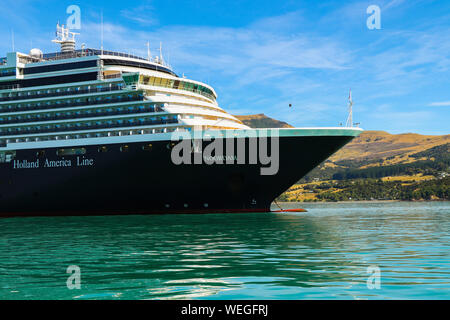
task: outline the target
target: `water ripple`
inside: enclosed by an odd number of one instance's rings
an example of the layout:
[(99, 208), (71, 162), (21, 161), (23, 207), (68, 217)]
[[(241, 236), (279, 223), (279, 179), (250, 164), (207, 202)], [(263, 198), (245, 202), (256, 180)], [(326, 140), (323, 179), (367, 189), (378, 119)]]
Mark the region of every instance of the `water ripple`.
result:
[[(308, 213), (271, 214), (201, 215), (182, 215), (0, 219), (0, 299), (300, 299), (372, 299), (376, 298), (437, 299), (450, 299), (450, 202), (390, 203), (308, 204)], [(66, 285), (68, 275), (65, 271), (70, 264), (81, 268), (81, 290), (69, 290)], [(381, 288), (372, 290), (367, 287), (368, 266), (378, 266), (381, 272)]]

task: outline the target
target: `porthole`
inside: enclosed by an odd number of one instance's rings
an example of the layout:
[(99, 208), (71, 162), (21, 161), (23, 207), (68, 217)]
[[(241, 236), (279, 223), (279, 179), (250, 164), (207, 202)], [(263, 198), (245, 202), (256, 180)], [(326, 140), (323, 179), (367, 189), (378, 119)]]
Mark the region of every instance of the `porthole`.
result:
[(152, 149), (152, 144), (145, 144), (147, 145), (143, 145), (142, 148), (144, 151), (151, 151)]
[(176, 144), (175, 142), (172, 142), (167, 144), (167, 149), (169, 149), (169, 150), (173, 148)]
[(36, 152), (36, 156), (39, 158), (41, 158), (45, 156), (45, 150), (40, 150)]
[(106, 146), (102, 146), (98, 148), (98, 152), (103, 153), (108, 151), (108, 148)]
[(129, 146), (128, 145), (124, 145), (120, 147), (120, 151), (123, 152), (128, 152), (129, 150)]

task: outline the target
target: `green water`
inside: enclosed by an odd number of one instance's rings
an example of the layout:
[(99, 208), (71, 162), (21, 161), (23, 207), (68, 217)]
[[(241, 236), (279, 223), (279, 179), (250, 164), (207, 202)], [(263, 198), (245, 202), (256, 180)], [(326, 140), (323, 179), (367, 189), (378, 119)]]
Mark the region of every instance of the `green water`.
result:
[[(309, 213), (173, 215), (102, 217), (20, 218), (0, 219), (0, 299), (378, 299), (383, 298), (419, 299), (450, 299), (450, 202), (397, 203), (361, 203), (303, 204)], [(81, 289), (68, 290), (66, 281), (69, 276), (66, 272), (68, 265), (78, 265), (81, 271)], [(367, 285), (367, 267), (373, 265), (380, 267), (380, 289), (369, 289)]]

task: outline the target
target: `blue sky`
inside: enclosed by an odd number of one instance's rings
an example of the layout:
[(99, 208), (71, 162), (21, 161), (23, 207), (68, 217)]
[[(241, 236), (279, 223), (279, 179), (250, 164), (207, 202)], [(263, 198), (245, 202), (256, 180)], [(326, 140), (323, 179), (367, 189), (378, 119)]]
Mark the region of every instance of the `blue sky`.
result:
[[(234, 114), (249, 114), (262, 113), (300, 127), (309, 126), (335, 126), (346, 120), (348, 90), (352, 89), (354, 104), (354, 120), (367, 130), (383, 130), (393, 133), (450, 134), (450, 2), (445, 0), (321, 1), (251, 1), (245, 0), (209, 1), (113, 1), (60, 1), (2, 0), (2, 18), (0, 22), (0, 57), (12, 51), (11, 33), (14, 32), (15, 49), (26, 53), (34, 46), (46, 51), (58, 51), (58, 46), (50, 42), (54, 35), (56, 22), (66, 22), (66, 8), (73, 3), (81, 8), (81, 29), (78, 44), (84, 43), (89, 47), (100, 48), (100, 18), (103, 11), (105, 49), (122, 51), (147, 56), (146, 42), (150, 42), (154, 55), (162, 40), (164, 55), (177, 73), (212, 85), (218, 93), (220, 106)], [(381, 30), (369, 30), (365, 24), (369, 15), (365, 11), (370, 4), (381, 8)]]

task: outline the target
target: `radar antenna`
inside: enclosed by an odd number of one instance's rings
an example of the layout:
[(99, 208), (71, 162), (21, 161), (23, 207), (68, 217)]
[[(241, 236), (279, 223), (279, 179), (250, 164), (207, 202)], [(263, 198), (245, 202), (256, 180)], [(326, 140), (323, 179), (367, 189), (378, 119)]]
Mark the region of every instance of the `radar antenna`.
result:
[(69, 28), (65, 28), (64, 25), (59, 26), (59, 23), (57, 24), (56, 39), (52, 40), (52, 42), (61, 44), (61, 52), (63, 53), (67, 53), (75, 51), (75, 35), (78, 35), (79, 33), (70, 32)]

